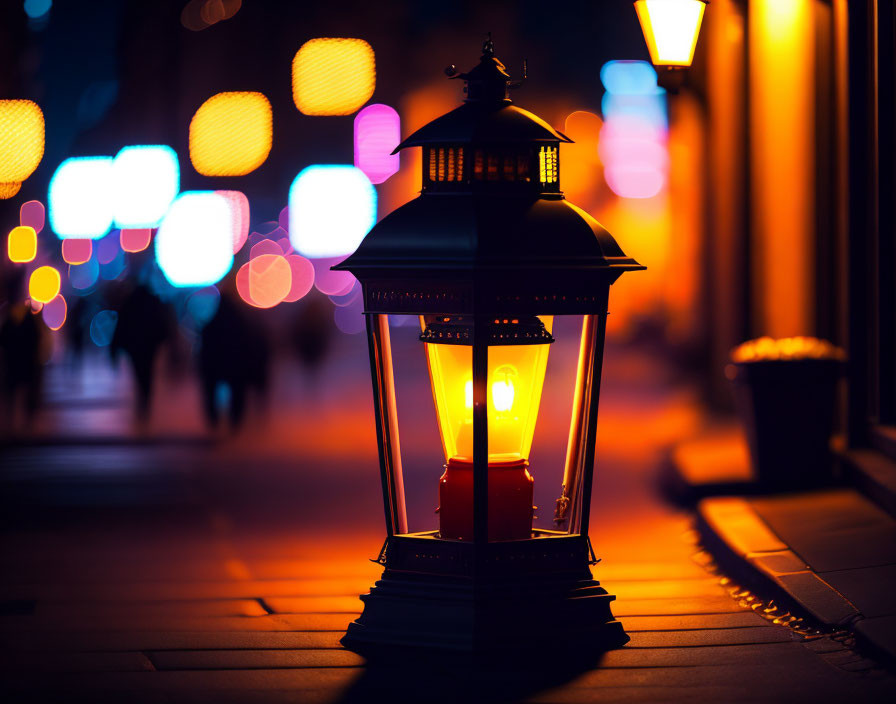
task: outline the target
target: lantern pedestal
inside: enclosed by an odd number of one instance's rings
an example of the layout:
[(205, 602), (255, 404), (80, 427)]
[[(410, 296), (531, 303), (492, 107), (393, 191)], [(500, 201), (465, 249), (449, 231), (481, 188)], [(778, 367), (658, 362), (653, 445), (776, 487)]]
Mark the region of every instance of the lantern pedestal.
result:
[(605, 591), (591, 576), (587, 561), (591, 551), (584, 537), (545, 533), (533, 540), (487, 543), (477, 561), (472, 543), (438, 540), (433, 533), (391, 537), (387, 543), (384, 574), (368, 594), (360, 596), (365, 605), (362, 615), (349, 626), (342, 645), (369, 658), (389, 657), (397, 650), (405, 657), (415, 650), (438, 651), (464, 656), (495, 656), (524, 652), (558, 659), (571, 652), (595, 654), (624, 645), (628, 640), (621, 623), (615, 620), (609, 604), (616, 598)]

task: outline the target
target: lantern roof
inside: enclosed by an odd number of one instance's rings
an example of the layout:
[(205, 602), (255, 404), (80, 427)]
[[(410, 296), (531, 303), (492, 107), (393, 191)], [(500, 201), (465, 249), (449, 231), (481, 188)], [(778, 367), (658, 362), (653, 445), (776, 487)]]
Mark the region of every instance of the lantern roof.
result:
[[(425, 152), (444, 153), (445, 163), (465, 152), (465, 162), (453, 161), (454, 173), (446, 168), (444, 181), (431, 153), (426, 155), (423, 193), (383, 218), (367, 235), (354, 253), (333, 268), (353, 272), (365, 287), (365, 309), (417, 310), (421, 312), (465, 313), (482, 305), (497, 313), (499, 299), (519, 301), (519, 312), (547, 312), (544, 301), (578, 301), (581, 312), (604, 296), (591, 296), (595, 289), (605, 290), (623, 272), (645, 268), (622, 251), (612, 235), (586, 212), (565, 200), (559, 189), (556, 151), (560, 142), (572, 141), (540, 118), (511, 104), (506, 91), (514, 86), (495, 52), (490, 37), (476, 68), (457, 76), (467, 82), (465, 103), (413, 133), (396, 148), (430, 145)], [(441, 292), (452, 280), (464, 282), (450, 309), (441, 311), (420, 301), (446, 301)], [(471, 165), (482, 153), (482, 164), (503, 158), (501, 175)], [(511, 171), (520, 160), (527, 160), (523, 170)], [(449, 152), (451, 144), (462, 146)], [(483, 298), (485, 288), (492, 292)]]
[(454, 110), (434, 120), (413, 133), (397, 146), (393, 154), (408, 147), (421, 146), (436, 143), (447, 143), (558, 142), (573, 142), (568, 137), (551, 127), (547, 122), (530, 112), (512, 105), (508, 90), (522, 86), (522, 80), (513, 82), (504, 65), (494, 54), (494, 43), (489, 32), (479, 63), (468, 72), (457, 74), (454, 65), (445, 70), (450, 78), (464, 80), (465, 103)]

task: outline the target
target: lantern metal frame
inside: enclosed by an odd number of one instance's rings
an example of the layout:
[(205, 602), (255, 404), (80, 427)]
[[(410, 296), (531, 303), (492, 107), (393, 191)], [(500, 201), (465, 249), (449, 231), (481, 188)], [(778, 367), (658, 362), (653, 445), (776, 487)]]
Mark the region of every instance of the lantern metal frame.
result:
[[(385, 514), (386, 540), (376, 560), (385, 567), (383, 576), (363, 599), (364, 613), (350, 625), (342, 643), (370, 658), (392, 650), (383, 646), (476, 653), (543, 647), (554, 651), (571, 646), (602, 650), (623, 644), (628, 638), (609, 608), (613, 598), (593, 577), (589, 567), (597, 562), (588, 537), (599, 396), (609, 289), (622, 273), (645, 268), (623, 253), (609, 233), (586, 213), (565, 201), (556, 183), (475, 183), (470, 179), (458, 190), (432, 188), (390, 214), (372, 229), (355, 253), (334, 268), (351, 271), (361, 282), (369, 349), (378, 450)], [(488, 430), (487, 383), (489, 342), (495, 320), (536, 315), (583, 315), (583, 324), (563, 485), (554, 522), (570, 530), (533, 530), (531, 540), (488, 541)], [(434, 531), (408, 533), (389, 322), (388, 315), (461, 315), (472, 324), (473, 440), (473, 540), (444, 540)], [(556, 146), (569, 139), (535, 116), (510, 104), (508, 89), (514, 86), (488, 40), (478, 67), (457, 77), (466, 79), (466, 104), (417, 131), (397, 148), (443, 144)]]

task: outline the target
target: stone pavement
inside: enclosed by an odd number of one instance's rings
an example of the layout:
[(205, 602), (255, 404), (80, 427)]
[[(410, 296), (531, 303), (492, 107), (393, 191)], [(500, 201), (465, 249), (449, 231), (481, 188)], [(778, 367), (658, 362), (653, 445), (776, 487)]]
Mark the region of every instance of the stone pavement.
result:
[[(743, 593), (701, 565), (691, 515), (664, 502), (655, 486), (664, 447), (695, 428), (697, 415), (692, 398), (636, 354), (609, 353), (602, 401), (591, 540), (600, 558), (594, 574), (617, 599), (614, 609), (632, 641), (587, 668), (546, 672), (531, 660), (472, 674), (436, 660), (428, 665), (369, 666), (337, 642), (361, 606), (357, 598), (378, 576), (379, 568), (368, 561), (382, 543), (380, 496), (366, 385), (346, 391), (355, 401), (322, 410), (316, 427), (298, 430), (298, 439), (258, 435), (224, 444), (35, 445), (5, 448), (0, 456), (0, 650), (1, 687), (7, 701), (224, 702), (455, 701), (609, 702), (638, 701), (883, 701), (896, 684), (896, 678), (854, 649), (848, 636), (806, 635), (762, 617)], [(548, 407), (542, 430), (565, 438), (565, 419)], [(348, 436), (324, 431), (341, 413), (352, 419)]]

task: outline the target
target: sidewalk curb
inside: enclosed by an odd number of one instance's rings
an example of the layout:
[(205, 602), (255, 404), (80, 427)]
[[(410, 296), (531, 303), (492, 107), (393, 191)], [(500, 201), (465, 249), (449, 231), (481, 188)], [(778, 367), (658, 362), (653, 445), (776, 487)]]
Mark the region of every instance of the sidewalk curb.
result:
[(772, 532), (746, 501), (740, 498), (722, 497), (702, 500), (698, 505), (696, 527), (704, 544), (725, 572), (746, 587), (771, 596), (786, 606), (808, 614), (820, 623), (833, 628), (852, 628), (863, 616), (852, 603), (815, 573), (809, 566)]

